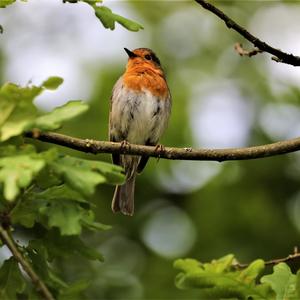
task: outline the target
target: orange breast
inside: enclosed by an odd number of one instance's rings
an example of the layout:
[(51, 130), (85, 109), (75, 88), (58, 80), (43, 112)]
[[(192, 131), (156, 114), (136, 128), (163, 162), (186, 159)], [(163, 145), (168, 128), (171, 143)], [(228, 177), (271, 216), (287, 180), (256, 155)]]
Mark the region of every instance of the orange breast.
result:
[(161, 70), (159, 70), (152, 68), (140, 66), (131, 68), (127, 68), (123, 78), (124, 80), (124, 85), (128, 88), (137, 91), (149, 90), (153, 95), (166, 99), (169, 93), (169, 90), (165, 79)]

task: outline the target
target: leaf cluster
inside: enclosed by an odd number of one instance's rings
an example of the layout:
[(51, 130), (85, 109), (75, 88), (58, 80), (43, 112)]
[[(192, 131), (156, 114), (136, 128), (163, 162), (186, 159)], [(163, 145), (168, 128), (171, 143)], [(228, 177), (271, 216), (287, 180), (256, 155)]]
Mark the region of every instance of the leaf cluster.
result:
[(274, 266), (273, 273), (262, 276), (261, 275), (265, 270), (265, 264), (263, 260), (258, 259), (249, 264), (247, 268), (241, 269), (235, 263), (234, 255), (231, 254), (208, 263), (202, 263), (194, 259), (179, 259), (174, 262), (174, 267), (180, 271), (175, 280), (176, 286), (180, 289), (199, 289), (200, 299), (217, 299), (266, 300), (280, 300), (284, 299), (289, 300), (300, 298), (300, 272), (293, 274), (287, 264), (282, 262)]
[[(38, 275), (52, 291), (56, 298), (63, 299), (70, 299), (87, 287), (87, 282), (81, 282), (70, 285), (64, 282), (54, 271), (53, 262), (59, 258), (63, 258), (75, 255), (79, 255), (90, 260), (103, 260), (102, 255), (96, 250), (86, 245), (80, 236), (83, 230), (104, 230), (110, 227), (95, 221), (93, 205), (88, 201), (98, 185), (103, 183), (118, 184), (123, 182), (124, 176), (120, 167), (104, 162), (90, 160), (64, 155), (55, 148), (39, 151), (31, 144), (24, 140), (23, 134), (31, 129), (38, 134), (39, 130), (54, 130), (60, 128), (64, 122), (77, 116), (87, 110), (89, 106), (81, 101), (71, 101), (49, 113), (40, 113), (34, 103), (35, 98), (46, 90), (54, 90), (64, 81), (58, 77), (51, 77), (38, 86), (33, 85), (22, 87), (12, 83), (6, 83), (0, 89), (0, 218), (1, 226), (10, 226), (13, 230), (17, 226), (31, 230), (40, 226), (41, 234), (34, 239), (30, 239), (26, 243), (18, 245), (20, 251), (30, 264)], [(20, 270), (14, 258), (10, 258), (2, 264), (0, 271), (0, 299), (16, 299), (19, 293), (29, 295), (35, 293)]]

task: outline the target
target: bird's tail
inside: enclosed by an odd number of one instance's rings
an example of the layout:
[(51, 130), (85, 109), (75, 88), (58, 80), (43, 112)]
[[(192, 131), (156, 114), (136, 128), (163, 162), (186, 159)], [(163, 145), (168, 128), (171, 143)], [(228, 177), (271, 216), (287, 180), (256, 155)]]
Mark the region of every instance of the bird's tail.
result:
[(128, 157), (128, 156), (121, 157), (122, 163), (126, 173), (126, 182), (122, 185), (116, 186), (112, 202), (112, 211), (117, 212), (119, 211), (125, 215), (130, 215), (131, 217), (134, 213), (134, 193), (135, 187), (136, 169), (139, 161), (139, 157), (133, 157), (135, 156)]
[(113, 212), (117, 212), (119, 211), (125, 215), (129, 215), (132, 216), (134, 212), (134, 200), (135, 178), (135, 174), (133, 177), (126, 181), (126, 183), (122, 185), (116, 187), (113, 198), (112, 203), (112, 208)]

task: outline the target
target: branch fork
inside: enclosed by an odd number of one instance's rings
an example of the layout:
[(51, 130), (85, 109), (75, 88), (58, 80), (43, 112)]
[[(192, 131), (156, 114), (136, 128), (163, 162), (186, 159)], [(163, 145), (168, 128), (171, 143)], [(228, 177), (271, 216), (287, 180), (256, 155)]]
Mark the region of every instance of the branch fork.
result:
[(289, 53), (284, 52), (271, 46), (265, 42), (259, 39), (229, 17), (222, 11), (207, 1), (205, 0), (194, 0), (199, 4), (205, 9), (210, 11), (224, 21), (227, 27), (234, 30), (255, 46), (258, 50), (262, 52), (266, 52), (273, 55), (272, 60), (278, 62), (287, 64), (295, 66), (300, 66), (300, 57)]

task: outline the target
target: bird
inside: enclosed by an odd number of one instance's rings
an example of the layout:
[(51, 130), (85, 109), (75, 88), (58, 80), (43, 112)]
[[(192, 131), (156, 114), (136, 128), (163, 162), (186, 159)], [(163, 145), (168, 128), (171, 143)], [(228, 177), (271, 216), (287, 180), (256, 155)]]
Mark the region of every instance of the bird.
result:
[[(136, 144), (152, 146), (162, 146), (157, 143), (167, 127), (171, 111), (172, 101), (170, 92), (163, 69), (159, 60), (155, 53), (149, 48), (138, 48), (132, 51), (124, 47), (124, 49), (128, 56), (128, 59), (125, 71), (122, 76), (118, 79), (113, 88), (110, 102), (109, 125), (109, 140), (113, 142), (121, 142), (121, 145)], [(121, 185), (116, 186), (112, 202), (112, 211), (121, 213), (130, 216), (134, 215), (134, 195), (136, 175), (142, 172), (147, 163), (149, 157), (145, 156), (139, 156), (112, 154), (112, 163), (123, 167), (125, 174), (125, 183)]]

